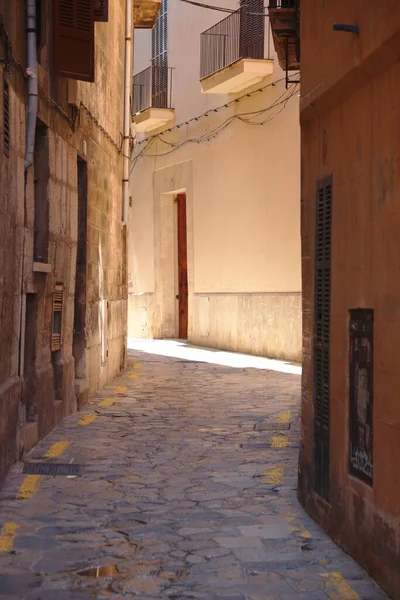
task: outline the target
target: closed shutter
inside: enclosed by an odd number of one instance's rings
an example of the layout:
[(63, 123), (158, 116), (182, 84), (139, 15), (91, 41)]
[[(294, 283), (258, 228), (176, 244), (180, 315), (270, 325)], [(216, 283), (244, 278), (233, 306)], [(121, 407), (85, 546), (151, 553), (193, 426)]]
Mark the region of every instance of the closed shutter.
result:
[(54, 69), (59, 76), (93, 82), (94, 78), (94, 16), (95, 0), (54, 0)]
[(162, 0), (159, 14), (154, 28), (152, 32), (152, 106), (158, 108), (168, 108), (168, 70), (167, 35), (168, 31), (167, 10), (167, 0)]
[(11, 138), (10, 125), (10, 100), (9, 83), (5, 78), (3, 81), (3, 134), (4, 152), (5, 156), (9, 157), (10, 149)]
[(265, 21), (264, 12), (265, 12), (263, 0), (241, 0), (240, 5), (240, 25), (239, 58), (245, 58), (264, 59), (264, 27)]
[(109, 0), (96, 0), (95, 5), (94, 13), (95, 17), (95, 21), (107, 22), (108, 20)]
[(64, 295), (64, 285), (58, 282), (55, 286), (53, 297), (53, 320), (52, 329), (51, 350), (52, 352), (57, 351), (61, 349), (62, 337), (62, 321), (63, 317)]
[(330, 469), (330, 453), (329, 449), (330, 429), (330, 318), (331, 296), (331, 232), (332, 210), (332, 177), (317, 183), (316, 216), (315, 258), (315, 299), (314, 322), (314, 459), (315, 489), (317, 493), (326, 499), (329, 499)]

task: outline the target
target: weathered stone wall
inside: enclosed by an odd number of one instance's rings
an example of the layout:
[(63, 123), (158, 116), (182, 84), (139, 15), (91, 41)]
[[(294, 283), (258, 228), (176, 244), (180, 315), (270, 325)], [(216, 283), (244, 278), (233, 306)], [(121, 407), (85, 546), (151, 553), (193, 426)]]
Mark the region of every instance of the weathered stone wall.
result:
[[(48, 201), (49, 249), (47, 262), (34, 262), (35, 190), (37, 175), (31, 166), (24, 181), (25, 128), (26, 121), (25, 82), (20, 69), (11, 64), (12, 72), (5, 74), (10, 86), (12, 147), (9, 158), (4, 157), (2, 139), (0, 146), (0, 213), (1, 217), (0, 310), (0, 483), (10, 465), (50, 430), (65, 415), (75, 410), (97, 389), (124, 367), (126, 339), (126, 299), (125, 230), (122, 224), (122, 170), (121, 133), (123, 128), (124, 0), (110, 2), (109, 23), (96, 23), (96, 76), (93, 84), (55, 78), (51, 73), (51, 19), (52, 3), (47, 3), (47, 42), (38, 56), (39, 110), (38, 118), (47, 129), (49, 154), (47, 198), (41, 197), (40, 202)], [(80, 237), (86, 233), (87, 241), (79, 246), (86, 249), (87, 262), (82, 276), (86, 279), (84, 355), (78, 380), (75, 373), (74, 344), (74, 324), (78, 231)], [(11, 10), (0, 3), (0, 10), (17, 59), (25, 66), (25, 18), (24, 2), (17, 0)], [(57, 282), (64, 284), (64, 302), (61, 350), (54, 354), (51, 350), (54, 287)], [(87, 166), (87, 226), (79, 229), (78, 216), (78, 158)]]

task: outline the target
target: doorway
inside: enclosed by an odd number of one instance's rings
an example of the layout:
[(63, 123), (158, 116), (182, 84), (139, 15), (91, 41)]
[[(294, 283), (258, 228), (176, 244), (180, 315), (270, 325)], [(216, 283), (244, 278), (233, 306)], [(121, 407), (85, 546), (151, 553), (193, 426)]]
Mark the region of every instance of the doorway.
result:
[(188, 339), (188, 284), (187, 261), (187, 225), (186, 202), (186, 193), (179, 193), (176, 198), (177, 206), (177, 225), (178, 257), (178, 287), (179, 335), (179, 339)]
[(86, 379), (86, 273), (87, 265), (87, 200), (88, 186), (87, 163), (78, 157), (77, 164), (78, 186), (78, 234), (75, 289), (74, 306), (73, 354), (75, 361), (75, 379)]

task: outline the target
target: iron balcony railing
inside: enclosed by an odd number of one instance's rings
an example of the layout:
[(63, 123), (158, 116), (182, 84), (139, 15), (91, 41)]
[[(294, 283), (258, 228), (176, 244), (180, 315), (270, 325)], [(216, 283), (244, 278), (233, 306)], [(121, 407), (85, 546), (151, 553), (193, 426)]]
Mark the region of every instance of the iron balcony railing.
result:
[(264, 11), (256, 12), (248, 7), (242, 7), (201, 34), (200, 78), (203, 79), (244, 58), (261, 59), (272, 59), (271, 31), (268, 17), (264, 15)]
[(135, 114), (143, 111), (149, 108), (172, 108), (172, 74), (173, 68), (162, 65), (160, 66), (152, 65), (134, 76), (133, 81), (133, 92), (132, 113)]

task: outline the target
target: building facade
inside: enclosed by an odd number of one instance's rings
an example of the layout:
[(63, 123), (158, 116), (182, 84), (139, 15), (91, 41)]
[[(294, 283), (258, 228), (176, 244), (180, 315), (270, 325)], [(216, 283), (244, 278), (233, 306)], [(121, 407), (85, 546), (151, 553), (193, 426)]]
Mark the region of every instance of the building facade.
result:
[(327, 530), (338, 543), (370, 572), (393, 598), (400, 598), (400, 485), (396, 457), (400, 451), (400, 413), (396, 390), (400, 375), (395, 347), (397, 331), (400, 326), (398, 273), (400, 266), (398, 225), (400, 217), (399, 191), (400, 185), (398, 126), (400, 119), (398, 92), (400, 72), (400, 5), (389, 0), (366, 3), (360, 0), (317, 2), (301, 0), (301, 103), (303, 326), (302, 434), (299, 470), (299, 497), (304, 506)]
[(129, 219), (128, 265), (128, 338), (182, 338), (196, 344), (293, 360), (301, 359), (301, 305), (298, 89), (293, 85), (286, 87), (285, 74), (279, 64), (262, 0), (239, 4), (232, 0), (217, 3), (226, 13), (203, 8), (173, 0), (164, 0), (154, 32), (139, 32), (135, 38), (133, 109), (136, 129), (136, 142), (132, 167), (132, 206)]
[(1, 0), (0, 5), (0, 214), (0, 249), (0, 485), (11, 464), (21, 457), (63, 417), (79, 408), (87, 397), (125, 366), (127, 285), (126, 254), (126, 228), (122, 223), (124, 78), (126, 7), (130, 5), (139, 26), (152, 26), (158, 9), (158, 3), (133, 4), (122, 0), (74, 0), (70, 2), (38, 0)]

